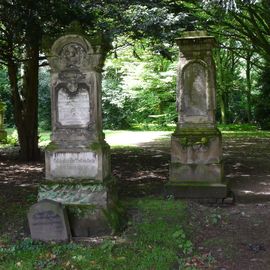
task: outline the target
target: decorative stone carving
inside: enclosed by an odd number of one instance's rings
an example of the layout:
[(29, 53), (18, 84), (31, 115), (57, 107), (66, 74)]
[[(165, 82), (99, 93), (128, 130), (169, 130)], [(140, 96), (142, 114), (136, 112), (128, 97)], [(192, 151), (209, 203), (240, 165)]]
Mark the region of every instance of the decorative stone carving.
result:
[[(110, 159), (110, 149), (104, 138), (102, 130), (101, 97), (101, 68), (103, 64), (103, 57), (99, 46), (92, 46), (89, 41), (79, 35), (67, 35), (56, 40), (52, 47), (51, 53), (48, 57), (51, 68), (52, 133), (51, 142), (45, 150), (45, 170), (46, 180), (39, 189), (39, 200), (50, 199), (66, 205), (73, 237), (86, 237), (97, 233), (108, 231), (108, 225), (103, 214), (104, 210), (108, 211), (112, 204), (112, 198), (117, 198), (111, 194), (112, 187), (109, 191), (108, 186), (114, 186), (115, 182), (111, 176)], [(81, 217), (79, 214), (82, 203), (89, 211)], [(70, 206), (72, 204), (72, 214)]]

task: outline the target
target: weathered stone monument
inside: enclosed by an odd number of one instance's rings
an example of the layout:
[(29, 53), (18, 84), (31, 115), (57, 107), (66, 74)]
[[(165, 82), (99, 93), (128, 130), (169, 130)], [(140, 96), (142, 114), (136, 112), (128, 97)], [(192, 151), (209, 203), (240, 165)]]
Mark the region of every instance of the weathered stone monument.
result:
[(70, 229), (66, 212), (66, 209), (58, 202), (53, 201), (45, 199), (31, 206), (31, 207), (28, 213), (28, 219), (32, 240), (50, 241), (69, 241), (71, 236)]
[(226, 186), (223, 182), (222, 147), (221, 138), (221, 132), (216, 128), (215, 112), (216, 108), (215, 67), (212, 56), (212, 49), (215, 45), (215, 39), (204, 32), (185, 32), (182, 38), (175, 39), (180, 49), (180, 58), (178, 67), (177, 96), (177, 102), (178, 120), (176, 129), (171, 138), (171, 154), (170, 177), (169, 182), (166, 186), (166, 194), (178, 197), (205, 198), (226, 198)]
[(109, 212), (116, 199), (114, 195), (114, 180), (111, 175), (110, 162), (110, 152), (109, 145), (105, 142), (102, 130), (101, 97), (101, 75), (104, 59), (100, 46), (93, 46), (84, 37), (77, 35), (67, 35), (56, 40), (52, 47), (51, 52), (48, 58), (51, 69), (51, 92), (52, 114), (52, 129), (51, 142), (45, 152), (46, 181), (39, 188), (39, 199), (50, 199), (66, 205), (73, 237), (83, 237), (100, 234), (109, 231), (105, 213)]
[(7, 133), (4, 129), (4, 120), (5, 104), (2, 102), (0, 102), (0, 142), (3, 141), (5, 141), (7, 137)]

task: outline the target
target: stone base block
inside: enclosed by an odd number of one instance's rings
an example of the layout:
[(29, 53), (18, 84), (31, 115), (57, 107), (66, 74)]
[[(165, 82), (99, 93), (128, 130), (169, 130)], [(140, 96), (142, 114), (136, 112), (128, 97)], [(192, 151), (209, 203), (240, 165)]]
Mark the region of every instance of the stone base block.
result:
[(170, 181), (182, 183), (180, 182), (202, 182), (217, 183), (221, 183), (223, 180), (223, 165), (222, 163), (216, 164), (189, 164), (171, 163), (170, 168)]
[(6, 141), (7, 137), (7, 132), (4, 130), (0, 130), (0, 142), (2, 142)]
[(227, 188), (225, 184), (211, 183), (184, 182), (182, 183), (169, 182), (169, 183), (165, 185), (165, 197), (172, 196), (175, 198), (180, 198), (201, 199), (223, 199), (227, 197)]
[(203, 129), (189, 129), (177, 129), (171, 138), (171, 163), (192, 164), (205, 164), (220, 163), (222, 159), (222, 154), (221, 135), (218, 129), (213, 128)]
[(44, 199), (48, 199), (59, 202), (63, 204), (87, 205), (91, 204), (92, 205), (97, 205), (102, 207), (106, 207), (108, 202), (110, 199), (110, 193), (107, 187), (104, 183), (94, 182), (87, 182), (75, 183), (75, 181), (55, 182), (56, 181), (50, 182), (46, 181), (46, 183), (40, 185), (39, 188), (38, 199), (40, 200)]
[(72, 237), (88, 237), (99, 236), (113, 233), (108, 219), (105, 214), (106, 211), (110, 211), (106, 208), (104, 208), (93, 205), (67, 205), (66, 208), (67, 208), (68, 216), (71, 232)]
[(116, 180), (113, 178), (109, 178), (105, 181), (100, 182), (98, 181), (93, 181), (65, 180), (67, 181), (60, 180), (59, 182), (53, 181), (47, 181), (39, 187), (39, 200), (48, 199), (61, 203), (66, 206), (69, 220), (72, 237), (88, 237), (108, 234), (118, 229), (116, 227), (120, 224), (121, 214), (118, 207), (118, 193), (116, 187)]
[(99, 180), (101, 181), (106, 178), (110, 175), (110, 160), (109, 147), (104, 147), (98, 144), (93, 147), (85, 148), (68, 148), (60, 149), (55, 146), (51, 145), (46, 149), (45, 153), (46, 175), (46, 179), (50, 180), (59, 179), (65, 179), (69, 178), (78, 179), (88, 179)]

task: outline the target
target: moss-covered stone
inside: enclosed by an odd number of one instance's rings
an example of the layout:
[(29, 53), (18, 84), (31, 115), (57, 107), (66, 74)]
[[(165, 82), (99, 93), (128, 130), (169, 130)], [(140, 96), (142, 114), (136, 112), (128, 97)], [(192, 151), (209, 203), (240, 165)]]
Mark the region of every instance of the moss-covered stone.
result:
[(7, 132), (4, 130), (0, 130), (0, 142), (2, 142), (6, 143), (7, 139)]
[(117, 200), (110, 204), (111, 205), (107, 208), (103, 208), (103, 211), (102, 209), (105, 218), (108, 225), (111, 229), (114, 234), (121, 231), (125, 226), (127, 222), (127, 219), (126, 210), (122, 203), (118, 200)]
[(89, 205), (77, 204), (75, 205), (67, 204), (66, 207), (69, 216), (72, 216), (80, 218), (85, 218), (92, 214), (97, 210), (97, 206), (95, 205)]
[(211, 138), (212, 137), (201, 137), (195, 136), (192, 136), (188, 137), (181, 137), (180, 139), (180, 143), (183, 147), (187, 147), (195, 145), (201, 145), (206, 146), (208, 145)]
[(45, 151), (53, 151), (59, 149), (59, 147), (57, 146), (58, 145), (52, 142), (51, 142), (46, 146)]
[(218, 128), (201, 128), (203, 127), (195, 128), (182, 128), (177, 126), (173, 134), (175, 136), (183, 136), (192, 135), (197, 136), (195, 135), (204, 136), (221, 136), (221, 133)]
[(88, 148), (93, 151), (109, 150), (110, 146), (109, 148), (109, 145), (104, 141), (100, 143), (98, 142), (91, 143)]

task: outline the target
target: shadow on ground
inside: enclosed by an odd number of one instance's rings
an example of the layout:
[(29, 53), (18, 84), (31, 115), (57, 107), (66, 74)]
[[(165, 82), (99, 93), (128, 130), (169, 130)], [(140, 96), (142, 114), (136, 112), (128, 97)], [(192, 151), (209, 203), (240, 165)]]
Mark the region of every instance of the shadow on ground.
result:
[[(201, 254), (208, 254), (213, 260), (214, 269), (226, 270), (231, 269), (255, 269), (269, 269), (270, 261), (269, 255), (270, 245), (270, 185), (270, 139), (255, 138), (243, 139), (224, 138), (223, 146), (225, 175), (229, 186), (235, 195), (236, 203), (209, 206), (191, 202), (187, 202), (188, 221), (188, 228), (193, 236), (194, 248)], [(31, 204), (36, 202), (37, 189), (38, 185), (44, 178), (44, 162), (28, 163), (21, 162), (17, 159), (18, 149), (0, 149), (0, 247), (5, 244), (1, 240), (7, 237), (14, 241), (30, 235), (27, 229), (26, 213)], [(145, 143), (140, 143), (140, 148), (118, 148), (112, 150), (112, 172), (119, 179), (120, 197), (139, 197), (149, 195), (161, 195), (169, 174), (170, 150), (169, 135), (161, 140)], [(243, 202), (250, 202), (250, 204), (243, 204)]]

